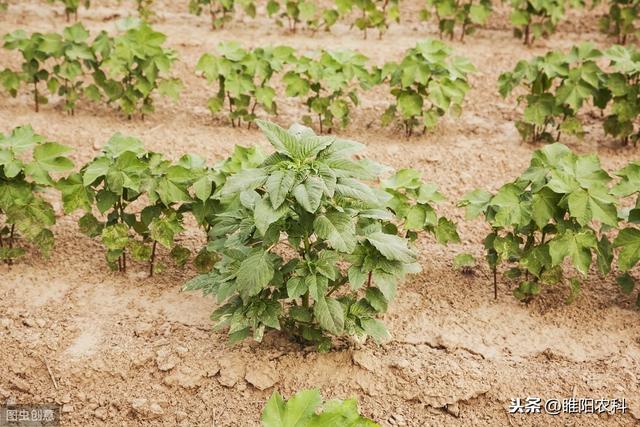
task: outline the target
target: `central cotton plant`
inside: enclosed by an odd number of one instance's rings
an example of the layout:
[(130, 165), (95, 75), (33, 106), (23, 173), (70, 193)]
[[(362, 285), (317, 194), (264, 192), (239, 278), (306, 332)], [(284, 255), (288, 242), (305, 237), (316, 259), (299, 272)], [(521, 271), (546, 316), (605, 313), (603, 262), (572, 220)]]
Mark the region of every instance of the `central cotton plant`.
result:
[[(390, 336), (384, 324), (375, 317), (386, 310), (396, 291), (396, 284), (407, 274), (421, 271), (410, 241), (405, 235), (415, 238), (417, 229), (433, 232), (442, 243), (458, 239), (453, 223), (443, 218), (438, 219), (430, 203), (443, 198), (432, 186), (425, 184), (409, 170), (403, 170), (386, 182), (384, 189), (372, 187), (364, 182), (376, 180), (385, 168), (371, 161), (354, 159), (353, 155), (363, 148), (362, 144), (329, 136), (318, 136), (305, 126), (295, 125), (287, 131), (271, 123), (258, 121), (259, 126), (275, 149), (258, 167), (245, 169), (229, 177), (213, 197), (224, 207), (211, 223), (209, 249), (218, 252), (220, 260), (211, 272), (195, 278), (185, 285), (188, 290), (200, 289), (215, 296), (222, 305), (211, 315), (218, 327), (229, 327), (230, 340), (234, 342), (252, 336), (260, 342), (266, 328), (283, 329), (301, 341), (316, 343), (321, 350), (331, 347), (329, 336), (349, 336), (362, 341), (368, 336), (380, 341)], [(410, 228), (401, 229), (409, 211), (425, 214), (411, 216)]]

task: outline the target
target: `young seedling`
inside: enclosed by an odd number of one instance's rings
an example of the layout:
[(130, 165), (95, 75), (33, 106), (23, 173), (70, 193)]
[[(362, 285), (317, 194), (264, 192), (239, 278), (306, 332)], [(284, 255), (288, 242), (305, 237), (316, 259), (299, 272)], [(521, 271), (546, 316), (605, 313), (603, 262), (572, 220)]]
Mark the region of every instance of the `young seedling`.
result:
[(460, 271), (464, 274), (468, 275), (473, 274), (474, 270), (477, 266), (476, 260), (474, 256), (468, 253), (460, 253), (454, 257), (453, 264), (455, 269)]
[(155, 31), (145, 22), (141, 22), (126, 30), (126, 32), (114, 38), (112, 42), (103, 39), (98, 48), (109, 55), (101, 60), (102, 73), (98, 73), (94, 76), (96, 84), (108, 94), (111, 102), (116, 101), (122, 110), (130, 119), (135, 112), (139, 112), (143, 116), (154, 111), (153, 95), (156, 90), (162, 95), (178, 100), (182, 85), (181, 80), (167, 76), (177, 57), (175, 51), (163, 47), (167, 37), (163, 34)]
[(609, 35), (615, 36), (618, 44), (626, 44), (629, 38), (638, 36), (639, 29), (637, 26), (637, 22), (640, 9), (640, 4), (635, 0), (609, 0), (609, 12), (601, 17), (599, 22), (601, 31)]
[(399, 0), (340, 0), (336, 2), (338, 14), (343, 17), (355, 12), (356, 18), (352, 26), (356, 26), (359, 30), (363, 31), (363, 38), (367, 39), (367, 29), (378, 29), (380, 39), (388, 29), (391, 22), (400, 22), (400, 17)]
[(282, 46), (269, 48), (257, 48), (251, 51), (245, 50), (236, 42), (223, 42), (218, 45), (219, 55), (204, 54), (200, 59), (196, 67), (196, 71), (201, 72), (209, 83), (217, 82), (217, 91), (215, 96), (209, 98), (208, 107), (212, 113), (217, 113), (228, 107), (230, 121), (233, 127), (240, 126), (244, 120), (249, 128), (257, 116), (256, 110), (258, 106), (269, 114), (277, 114), (277, 105), (275, 101), (276, 93), (271, 84), (271, 80), (274, 74), (282, 70), (284, 65), (294, 60), (292, 48)]
[(558, 22), (563, 18), (567, 8), (584, 5), (582, 0), (511, 0), (512, 13), (511, 14), (511, 21), (514, 26), (514, 36), (523, 39), (524, 45), (531, 45), (536, 38), (547, 37), (555, 32)]
[(610, 62), (611, 71), (604, 76), (604, 85), (606, 92), (606, 99), (611, 101), (609, 111), (604, 121), (604, 129), (605, 133), (621, 140), (625, 145), (632, 141), (635, 147), (640, 136), (636, 122), (640, 113), (640, 102), (638, 96), (640, 92), (640, 51), (633, 47), (614, 46), (605, 52), (605, 56)]
[(231, 21), (235, 12), (235, 7), (236, 3), (240, 4), (247, 15), (251, 17), (256, 17), (256, 7), (253, 0), (190, 0), (189, 5), (189, 11), (193, 14), (200, 16), (206, 8), (210, 16), (212, 29), (215, 30), (223, 28), (226, 23)]
[(339, 15), (337, 9), (322, 9), (316, 2), (305, 0), (287, 0), (283, 2), (276, 0), (269, 0), (266, 7), (269, 17), (275, 16), (277, 25), (283, 26), (282, 18), (286, 18), (288, 24), (288, 28), (293, 34), (297, 31), (298, 25), (302, 23), (315, 32), (321, 29), (328, 31), (337, 21)]
[(3, 70), (0, 74), (0, 81), (4, 87), (13, 97), (17, 96), (18, 91), (22, 82), (32, 86), (33, 96), (35, 111), (39, 113), (39, 106), (48, 102), (47, 98), (43, 96), (38, 85), (42, 81), (48, 81), (49, 75), (45, 64), (50, 56), (43, 48), (44, 38), (41, 33), (34, 33), (30, 36), (23, 30), (18, 30), (4, 36), (4, 48), (10, 50), (18, 50), (21, 54), (23, 58), (23, 62), (21, 66), (21, 71), (15, 71), (8, 69)]
[(419, 12), (421, 20), (426, 21), (430, 20), (433, 15), (437, 19), (441, 39), (445, 34), (452, 40), (454, 36), (456, 26), (460, 25), (460, 41), (464, 40), (465, 35), (471, 34), (475, 31), (477, 27), (485, 24), (492, 11), (492, 5), (490, 0), (480, 0), (477, 4), (472, 0), (463, 1), (453, 0), (427, 0), (427, 7)]
[[(87, 10), (90, 6), (90, 0), (57, 0), (57, 2), (62, 3), (64, 6), (66, 21), (70, 22), (71, 15), (73, 15), (76, 22), (78, 19), (78, 9), (82, 3)], [(50, 4), (56, 2), (56, 0), (48, 0)]]
[(154, 15), (153, 9), (153, 5), (155, 0), (135, 0), (136, 6), (140, 19), (147, 21)]
[(516, 298), (527, 301), (541, 292), (542, 286), (568, 282), (570, 291), (567, 301), (571, 302), (579, 295), (581, 285), (578, 277), (569, 277), (563, 265), (567, 258), (582, 277), (587, 278), (594, 254), (596, 259), (597, 270), (603, 275), (609, 272), (613, 256), (610, 242), (603, 232), (609, 227), (616, 227), (618, 222), (615, 198), (609, 194), (608, 185), (611, 178), (601, 167), (599, 160), (595, 155), (576, 156), (566, 146), (555, 143), (534, 152), (529, 168), (513, 182), (504, 185), (494, 194), (481, 190), (475, 190), (467, 194), (459, 205), (467, 207), (467, 219), (475, 218), (482, 213), (493, 230), (484, 240), (488, 263), (493, 272), (494, 282), (494, 298), (498, 296), (497, 279), (498, 268), (504, 263), (512, 267), (505, 274), (510, 278), (518, 280), (518, 287), (513, 291)]
[(90, 70), (96, 66), (96, 58), (88, 42), (89, 32), (79, 23), (64, 29), (62, 35), (55, 33), (44, 34), (41, 49), (54, 60), (55, 64), (47, 82), (47, 86), (50, 93), (65, 97), (65, 109), (74, 115), (76, 104), (84, 92), (84, 83), (83, 78), (87, 74), (85, 70)]
[[(533, 142), (542, 141), (550, 143), (559, 140), (562, 133), (575, 135), (581, 138), (584, 134), (582, 123), (578, 116), (579, 111), (589, 101), (602, 110), (607, 106), (610, 96), (605, 86), (606, 75), (595, 62), (603, 55), (590, 44), (575, 45), (568, 54), (552, 51), (543, 56), (536, 57), (529, 61), (523, 60), (518, 63), (513, 71), (501, 74), (498, 81), (500, 94), (505, 97), (521, 85), (528, 91), (518, 97), (518, 102), (525, 102), (524, 117), (516, 122), (516, 126), (523, 140)], [(555, 136), (551, 130), (555, 130)]]
[[(288, 131), (268, 122), (256, 121), (275, 150), (259, 167), (244, 169), (229, 176), (212, 198), (222, 208), (211, 223), (209, 247), (216, 250), (220, 259), (210, 273), (195, 277), (184, 286), (186, 290), (199, 290), (216, 296), (221, 305), (212, 315), (217, 327), (229, 327), (229, 337), (232, 343), (251, 336), (261, 342), (266, 329), (284, 330), (299, 341), (315, 343), (321, 351), (331, 347), (330, 336), (349, 336), (360, 341), (369, 336), (382, 341), (389, 335), (383, 323), (376, 319), (377, 314), (384, 312), (395, 294), (397, 282), (407, 274), (421, 270), (415, 254), (404, 235), (417, 229), (434, 230), (433, 223), (415, 221), (411, 230), (402, 230), (403, 214), (411, 209), (413, 194), (425, 188), (417, 201), (424, 209), (435, 196), (430, 185), (411, 181), (409, 187), (393, 180), (395, 190), (384, 191), (366, 184), (379, 176), (384, 168), (370, 161), (353, 159), (353, 155), (363, 147), (358, 143), (333, 137), (317, 136), (308, 128), (296, 124)], [(450, 224), (441, 226), (444, 233), (451, 235)]]
[(456, 56), (452, 57), (450, 48), (440, 41), (427, 38), (408, 51), (400, 63), (386, 63), (381, 71), (381, 77), (389, 83), (395, 102), (387, 108), (382, 117), (382, 126), (388, 126), (398, 117), (402, 123), (407, 137), (411, 136), (416, 126), (423, 126), (424, 130), (435, 128), (440, 117), (448, 112), (456, 116), (461, 113), (461, 106), (465, 96), (470, 87), (467, 79), (469, 74), (475, 72), (475, 67), (465, 58)]
[(368, 58), (361, 54), (347, 50), (340, 51), (321, 51), (311, 55), (307, 55), (297, 59), (294, 66), (283, 77), (286, 89), (286, 95), (302, 98), (310, 114), (302, 117), (304, 125), (312, 126), (314, 115), (317, 119), (320, 133), (326, 131), (331, 133), (335, 126), (345, 127), (349, 123), (350, 105), (359, 106), (358, 88), (367, 90), (377, 83), (377, 75), (370, 72), (366, 66)]
[(55, 224), (55, 215), (52, 205), (41, 196), (42, 189), (56, 186), (56, 181), (49, 174), (65, 172), (73, 168), (73, 163), (65, 155), (71, 149), (54, 142), (47, 142), (42, 136), (35, 134), (30, 126), (17, 127), (8, 135), (0, 135), (0, 260), (10, 265), (17, 258), (25, 254), (27, 250), (17, 245), (19, 235), (35, 244), (46, 257), (54, 245), (54, 236), (49, 227)]
[(344, 401), (336, 399), (323, 403), (319, 390), (313, 389), (299, 391), (286, 402), (277, 390), (267, 402), (263, 410), (261, 419), (263, 427), (271, 427), (294, 426), (298, 427), (327, 426), (380, 427), (377, 423), (360, 415), (356, 399), (352, 399)]
[[(134, 260), (149, 262), (149, 276), (153, 275), (158, 243), (170, 251), (170, 255), (179, 266), (184, 265), (191, 252), (175, 243), (175, 238), (183, 229), (183, 210), (180, 206), (190, 204), (193, 200), (188, 189), (207, 172), (202, 159), (186, 154), (175, 164), (163, 159), (161, 155), (144, 150), (142, 142), (134, 138), (116, 134), (106, 143), (101, 155), (82, 167), (80, 171), (60, 181), (59, 186), (62, 192), (65, 212), (69, 213), (82, 208), (86, 213), (79, 221), (80, 231), (91, 237), (99, 237), (107, 249), (106, 259), (110, 267), (119, 271), (127, 271), (128, 253)], [(105, 219), (100, 221), (93, 213), (94, 206)]]
[[(612, 190), (612, 194), (622, 198), (635, 197), (635, 203), (632, 208), (623, 210), (622, 211), (623, 220), (626, 221), (625, 228), (621, 229), (613, 242), (613, 247), (619, 250), (617, 261), (617, 267), (621, 274), (617, 278), (617, 282), (625, 294), (631, 294), (635, 286), (635, 280), (629, 272), (640, 262), (640, 230), (637, 226), (640, 222), (640, 161), (635, 161), (630, 163), (615, 174), (621, 179)], [(636, 300), (636, 304), (640, 309), (640, 291)]]

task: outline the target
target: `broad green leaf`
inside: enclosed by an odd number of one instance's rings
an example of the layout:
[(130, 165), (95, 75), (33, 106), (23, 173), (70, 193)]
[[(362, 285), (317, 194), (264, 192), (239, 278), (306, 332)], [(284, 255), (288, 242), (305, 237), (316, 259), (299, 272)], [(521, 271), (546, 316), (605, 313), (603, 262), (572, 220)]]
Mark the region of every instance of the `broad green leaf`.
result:
[(571, 230), (565, 230), (562, 234), (557, 236), (549, 242), (549, 250), (552, 260), (553, 265), (560, 265), (566, 257), (570, 257), (575, 267), (585, 276), (587, 275), (592, 258), (591, 249), (597, 248), (597, 241), (593, 233), (589, 230), (575, 232)]
[(274, 275), (274, 269), (268, 252), (259, 250), (240, 263), (236, 279), (239, 291), (243, 297), (247, 298), (256, 295), (270, 283)]
[(266, 189), (273, 208), (278, 209), (284, 202), (290, 191), (292, 190), (295, 183), (296, 175), (294, 171), (290, 170), (278, 170), (271, 174), (266, 181)]
[(618, 265), (621, 271), (624, 272), (628, 271), (636, 265), (640, 259), (640, 230), (633, 228), (625, 228), (619, 232), (618, 236), (614, 240), (613, 247), (617, 248), (621, 248), (618, 259)]
[(312, 213), (316, 212), (321, 203), (324, 187), (322, 179), (317, 176), (310, 176), (302, 183), (297, 185), (293, 190), (293, 194), (298, 203), (308, 212)]
[(321, 215), (316, 218), (313, 225), (315, 233), (322, 239), (326, 239), (331, 247), (336, 250), (347, 253), (351, 253), (354, 249), (357, 243), (355, 232), (355, 226), (349, 214), (337, 212), (329, 212), (324, 215)]
[(314, 314), (320, 326), (324, 329), (335, 335), (339, 335), (342, 333), (344, 326), (344, 313), (341, 303), (334, 299), (327, 298), (323, 295), (316, 300), (314, 307)]
[(366, 236), (367, 239), (386, 259), (400, 261), (406, 263), (411, 263), (415, 261), (416, 257), (413, 251), (408, 248), (406, 240), (398, 236), (379, 232), (375, 232)]

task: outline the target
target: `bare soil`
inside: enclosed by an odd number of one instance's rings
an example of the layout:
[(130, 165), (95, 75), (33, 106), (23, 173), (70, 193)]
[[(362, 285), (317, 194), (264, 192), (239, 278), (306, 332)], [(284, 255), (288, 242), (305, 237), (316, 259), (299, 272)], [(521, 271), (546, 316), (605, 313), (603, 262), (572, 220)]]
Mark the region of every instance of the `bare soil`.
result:
[[(497, 77), (521, 59), (588, 40), (604, 47), (612, 42), (597, 32), (597, 11), (573, 12), (556, 34), (528, 49), (510, 35), (507, 10), (500, 7), (488, 26), (463, 42), (451, 41), (456, 53), (467, 56), (477, 67), (461, 118), (445, 118), (435, 132), (406, 139), (398, 129), (380, 127), (379, 122), (387, 94), (380, 90), (366, 95), (343, 134), (368, 145), (367, 155), (395, 167), (415, 167), (451, 198), (442, 208), (458, 222), (463, 244), (441, 247), (428, 238), (418, 242), (424, 271), (405, 282), (385, 319), (394, 339), (382, 346), (369, 342), (360, 347), (344, 347), (320, 355), (291, 343), (278, 334), (269, 334), (261, 346), (251, 342), (229, 347), (224, 334), (212, 332), (209, 316), (216, 302), (200, 295), (180, 293), (181, 285), (196, 272), (169, 270), (147, 279), (144, 265), (134, 266), (126, 276), (108, 270), (100, 244), (80, 234), (74, 216), (63, 216), (56, 194), (50, 196), (58, 212), (57, 249), (48, 260), (34, 252), (11, 268), (0, 266), (0, 399), (21, 402), (56, 402), (64, 405), (63, 425), (180, 425), (257, 426), (262, 406), (275, 388), (287, 397), (302, 388), (318, 387), (326, 398), (357, 396), (363, 413), (384, 425), (433, 426), (507, 425), (520, 426), (628, 426), (640, 424), (640, 315), (631, 298), (620, 294), (612, 277), (588, 279), (579, 298), (571, 305), (565, 304), (567, 289), (551, 286), (527, 306), (512, 297), (513, 283), (500, 279), (498, 300), (494, 301), (488, 272), (484, 265), (468, 276), (452, 269), (452, 258), (465, 250), (482, 259), (482, 239), (488, 228), (480, 221), (465, 222), (454, 201), (475, 187), (494, 189), (523, 171), (535, 146), (521, 143), (513, 122), (519, 111), (514, 99), (500, 99), (496, 85)], [(288, 33), (265, 18), (242, 18), (217, 32), (210, 31), (207, 18), (188, 15), (184, 2), (158, 1), (155, 27), (168, 35), (168, 44), (181, 55), (175, 72), (186, 84), (180, 102), (158, 101), (157, 112), (143, 120), (129, 120), (107, 107), (81, 102), (75, 116), (67, 116), (57, 98), (35, 114), (28, 94), (0, 98), (0, 133), (30, 122), (38, 133), (75, 148), (74, 160), (80, 163), (90, 160), (115, 131), (140, 136), (149, 148), (176, 158), (184, 152), (197, 152), (213, 162), (231, 153), (235, 144), (267, 144), (256, 130), (232, 129), (223, 117), (212, 118), (205, 105), (212, 88), (193, 73), (197, 59), (223, 40), (237, 40), (247, 47), (283, 43), (300, 49), (349, 48), (360, 50), (378, 64), (396, 58), (423, 37), (437, 37), (437, 27), (416, 21), (420, 1), (407, 1), (403, 25), (394, 25), (380, 41), (374, 33), (366, 40), (342, 23), (330, 33)], [(631, 410), (625, 415), (507, 415), (511, 397), (571, 398), (626, 398)], [(61, 9), (36, 0), (13, 1), (7, 14), (0, 14), (0, 32), (61, 30), (65, 24)], [(585, 140), (563, 140), (579, 153), (596, 152), (610, 171), (639, 156), (636, 148), (619, 146), (604, 136), (597, 120), (589, 121)], [(102, 28), (114, 32), (117, 18), (133, 13), (133, 2), (95, 1), (90, 11), (80, 10), (81, 21), (95, 34)], [(286, 126), (304, 114), (290, 99), (282, 98), (278, 122)], [(183, 243), (194, 249), (203, 244), (205, 235), (195, 227), (189, 227)], [(1, 50), (0, 67), (19, 67), (18, 55)]]

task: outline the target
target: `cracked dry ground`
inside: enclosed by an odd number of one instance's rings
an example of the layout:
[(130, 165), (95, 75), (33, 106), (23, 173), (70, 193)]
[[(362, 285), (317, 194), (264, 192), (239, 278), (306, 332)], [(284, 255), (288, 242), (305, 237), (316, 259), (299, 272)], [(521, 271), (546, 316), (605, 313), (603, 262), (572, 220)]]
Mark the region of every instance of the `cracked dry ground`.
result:
[[(63, 425), (257, 425), (261, 408), (275, 387), (287, 396), (302, 388), (319, 387), (326, 398), (357, 396), (364, 414), (390, 426), (544, 425), (638, 425), (640, 416), (640, 315), (629, 298), (618, 293), (611, 277), (590, 279), (577, 302), (565, 306), (566, 288), (549, 288), (529, 306), (518, 303), (509, 293), (513, 284), (501, 280), (499, 299), (494, 302), (485, 267), (468, 277), (452, 271), (453, 255), (466, 250), (481, 258), (485, 226), (480, 222), (463, 222), (462, 213), (451, 201), (442, 209), (459, 222), (463, 244), (443, 248), (427, 238), (418, 242), (424, 271), (400, 286), (397, 299), (385, 318), (394, 339), (384, 345), (368, 344), (319, 355), (305, 350), (271, 333), (260, 346), (249, 342), (230, 348), (222, 334), (212, 333), (208, 317), (215, 303), (198, 295), (179, 293), (180, 285), (195, 272), (170, 270), (149, 280), (140, 265), (127, 275), (114, 274), (105, 266), (101, 245), (79, 234), (75, 217), (64, 217), (54, 194), (50, 195), (58, 213), (57, 250), (49, 260), (34, 253), (10, 269), (0, 266), (0, 398), (28, 402), (57, 402), (65, 405)], [(229, 25), (224, 31), (209, 32), (206, 19), (188, 16), (180, 2), (159, 1), (156, 28), (168, 35), (168, 44), (180, 53), (177, 73), (187, 86), (178, 104), (160, 101), (155, 114), (142, 121), (129, 121), (105, 107), (81, 103), (75, 117), (65, 116), (57, 99), (35, 115), (26, 94), (0, 101), (0, 133), (30, 122), (37, 132), (75, 148), (74, 160), (80, 164), (95, 156), (111, 134), (118, 131), (142, 137), (149, 149), (161, 151), (176, 159), (182, 152), (197, 152), (213, 162), (229, 154), (235, 144), (266, 144), (257, 132), (228, 128), (223, 119), (212, 120), (205, 107), (210, 88), (192, 73), (199, 56), (223, 40), (238, 40), (246, 45), (285, 43), (300, 49), (329, 46), (359, 49), (377, 63), (395, 59), (422, 37), (435, 35), (435, 28), (415, 21), (416, 12), (407, 9), (404, 26), (394, 26), (384, 39), (364, 41), (342, 24), (329, 34), (285, 34), (264, 18)], [(534, 147), (521, 144), (512, 122), (518, 113), (513, 99), (501, 100), (496, 91), (497, 74), (514, 66), (517, 60), (589, 39), (604, 47), (609, 41), (595, 32), (597, 11), (572, 15), (554, 37), (526, 50), (510, 35), (506, 11), (499, 9), (488, 29), (478, 32), (464, 44), (452, 42), (456, 52), (470, 58), (478, 66), (461, 118), (444, 120), (434, 133), (405, 140), (396, 129), (380, 129), (377, 118), (384, 108), (384, 91), (367, 94), (344, 135), (368, 144), (367, 155), (395, 167), (410, 166), (418, 169), (453, 200), (475, 187), (495, 188), (523, 171)], [(510, 397), (565, 398), (572, 397), (626, 397), (631, 407), (627, 416), (507, 416)], [(36, 0), (13, 2), (7, 15), (0, 15), (1, 32), (24, 28), (30, 31), (61, 30), (64, 18)], [(638, 156), (636, 149), (618, 147), (602, 136), (598, 123), (587, 118), (586, 141), (566, 141), (576, 152), (598, 152), (609, 171)], [(94, 32), (114, 29), (116, 16), (131, 4), (104, 1), (81, 13), (84, 24)], [(303, 113), (290, 100), (281, 99), (279, 122), (287, 125)], [(194, 249), (204, 242), (204, 234), (191, 225), (182, 242)], [(18, 56), (2, 50), (0, 65), (18, 67)], [(57, 382), (54, 387), (46, 365)]]

